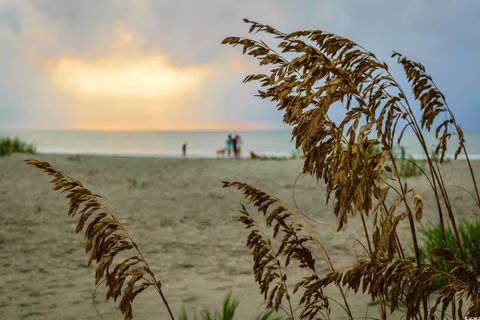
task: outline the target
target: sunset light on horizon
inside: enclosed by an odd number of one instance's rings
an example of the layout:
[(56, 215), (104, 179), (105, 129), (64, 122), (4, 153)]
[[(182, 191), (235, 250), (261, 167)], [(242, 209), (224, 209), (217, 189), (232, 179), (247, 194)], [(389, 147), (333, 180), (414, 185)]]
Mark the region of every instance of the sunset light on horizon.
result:
[[(156, 130), (261, 130), (266, 126), (259, 121), (208, 120), (199, 121), (192, 110), (198, 106), (200, 101), (207, 99), (204, 92), (215, 71), (215, 66), (200, 65), (178, 66), (173, 65), (164, 54), (158, 53), (125, 52), (121, 50), (108, 55), (92, 58), (76, 57), (66, 55), (44, 64), (52, 87), (69, 102), (68, 108), (72, 118), (71, 128), (75, 130), (111, 130), (115, 131)], [(236, 69), (242, 68), (237, 58), (233, 62)]]
[[(193, 129), (206, 130), (224, 128), (226, 124), (218, 123), (197, 123), (188, 117), (189, 107), (194, 106), (196, 101), (204, 99), (203, 94), (206, 85), (212, 73), (211, 67), (203, 65), (174, 66), (168, 57), (158, 51), (142, 52), (137, 48), (131, 46), (133, 35), (128, 34), (127, 42), (119, 46), (117, 41), (111, 52), (103, 56), (89, 57), (66, 55), (45, 62), (44, 66), (53, 89), (63, 96), (69, 103), (69, 111), (73, 115), (72, 129), (87, 130), (176, 130)], [(124, 39), (126, 33), (122, 32), (120, 36)]]

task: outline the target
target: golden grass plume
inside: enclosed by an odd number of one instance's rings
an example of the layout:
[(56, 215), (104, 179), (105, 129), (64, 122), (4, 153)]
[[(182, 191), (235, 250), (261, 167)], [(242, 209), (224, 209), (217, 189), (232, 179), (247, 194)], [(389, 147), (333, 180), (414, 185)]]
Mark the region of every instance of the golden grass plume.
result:
[(161, 288), (161, 282), (155, 276), (140, 249), (129, 233), (114, 214), (100, 202), (99, 197), (84, 186), (81, 182), (70, 177), (53, 167), (49, 163), (36, 160), (26, 160), (26, 163), (42, 170), (52, 177), (50, 181), (53, 185), (53, 189), (66, 192), (66, 197), (69, 201), (68, 216), (77, 218), (76, 233), (84, 231), (84, 244), (85, 252), (89, 255), (88, 266), (95, 262), (95, 283), (98, 287), (103, 281), (107, 287), (106, 296), (107, 300), (111, 298), (115, 301), (119, 298), (118, 306), (123, 315), (125, 320), (133, 319), (132, 304), (136, 296), (151, 286), (156, 289), (173, 320), (173, 315)]
[[(257, 81), (259, 85), (258, 97), (272, 101), (284, 115), (283, 121), (292, 126), (292, 137), (305, 156), (303, 171), (325, 182), (327, 203), (333, 201), (333, 212), (337, 219), (339, 232), (352, 219), (359, 219), (364, 229), (364, 247), (368, 253), (368, 259), (359, 259), (351, 266), (327, 274), (304, 278), (304, 296), (314, 291), (321, 296), (326, 286), (330, 284), (368, 293), (377, 301), (381, 318), (387, 320), (387, 306), (392, 311), (398, 308), (400, 302), (407, 307), (406, 319), (431, 319), (438, 316), (437, 307), (441, 305), (440, 317), (445, 318), (447, 307), (451, 317), (463, 316), (464, 304), (468, 305), (465, 316), (478, 316), (480, 307), (480, 277), (464, 260), (455, 215), (439, 165), (447, 155), (448, 142), (453, 135), (457, 135), (458, 143), (453, 156), (455, 160), (463, 151), (469, 167), (477, 203), (480, 209), (480, 198), (475, 178), (465, 146), (464, 135), (444, 97), (422, 65), (396, 52), (392, 54), (403, 67), (412, 88), (414, 98), (418, 103), (421, 117), (418, 121), (414, 105), (389, 70), (388, 65), (360, 45), (339, 35), (319, 30), (310, 30), (284, 33), (270, 26), (245, 19), (255, 37), (270, 36), (269, 45), (261, 39), (234, 37), (226, 37), (222, 43), (242, 48), (243, 53), (256, 59), (267, 72), (245, 76), (244, 82)], [(444, 240), (446, 224), (451, 225), (460, 254), (457, 258), (445, 248), (436, 252), (448, 260), (450, 268), (446, 273), (431, 265), (422, 265), (418, 241), (417, 230), (424, 214), (422, 195), (409, 185), (401, 174), (398, 161), (392, 150), (400, 144), (407, 129), (412, 132), (420, 144), (426, 163), (424, 174), (431, 186)], [(247, 187), (240, 182), (224, 183), (240, 189), (259, 211), (263, 211), (265, 196), (262, 191), (251, 186)], [(396, 233), (397, 225), (408, 223), (413, 247), (412, 257)], [(250, 238), (257, 238), (257, 230), (250, 231), (248, 244), (256, 262), (258, 253), (266, 245), (262, 242), (251, 243)], [(448, 284), (439, 291), (433, 305), (429, 307), (429, 299), (433, 298), (433, 285), (440, 276)], [(424, 131), (434, 130), (437, 143), (432, 151), (425, 139)], [(241, 221), (250, 228), (254, 224), (241, 206)], [(342, 120), (335, 121), (331, 118), (332, 110), (344, 110)], [(313, 319), (317, 314), (302, 312), (299, 319)], [(262, 265), (254, 262), (254, 273), (261, 272)], [(352, 316), (345, 300), (345, 309), (350, 320)], [(293, 312), (286, 312), (287, 319), (294, 319)], [(293, 234), (302, 231), (293, 227)], [(309, 309), (304, 303), (300, 308)], [(371, 148), (379, 149), (374, 154)]]

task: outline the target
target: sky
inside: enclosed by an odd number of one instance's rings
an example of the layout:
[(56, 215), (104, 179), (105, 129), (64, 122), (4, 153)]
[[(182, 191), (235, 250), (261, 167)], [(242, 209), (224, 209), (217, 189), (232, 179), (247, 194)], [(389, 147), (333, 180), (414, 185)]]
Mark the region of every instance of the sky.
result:
[(401, 69), (390, 56), (392, 51), (398, 51), (424, 64), (442, 91), (465, 131), (480, 132), (480, 98), (478, 94), (480, 78), (480, 1), (475, 0), (258, 0), (32, 0), (0, 0), (0, 129), (145, 130), (262, 130), (283, 129), (282, 116), (272, 103), (255, 97), (257, 84), (241, 84), (247, 74), (257, 71), (256, 62), (247, 56), (243, 56), (240, 49), (221, 45), (221, 40), (227, 36), (246, 36), (249, 28), (241, 19), (246, 18), (271, 25), (284, 32), (308, 29), (320, 29), (348, 37), (370, 50), (389, 64), (393, 73), (409, 91)]

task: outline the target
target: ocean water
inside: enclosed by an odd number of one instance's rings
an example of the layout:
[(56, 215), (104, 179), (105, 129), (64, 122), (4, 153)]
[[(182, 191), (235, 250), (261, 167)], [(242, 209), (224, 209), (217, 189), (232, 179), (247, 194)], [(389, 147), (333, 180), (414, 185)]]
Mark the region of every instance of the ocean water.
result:
[(82, 154), (95, 154), (133, 156), (152, 156), (175, 157), (181, 156), (183, 143), (187, 143), (187, 157), (213, 158), (217, 156), (217, 150), (225, 148), (228, 134), (234, 135), (239, 134), (241, 138), (242, 156), (248, 157), (250, 151), (267, 156), (289, 156), (295, 151), (295, 147), (291, 140), (289, 131), (258, 131), (238, 132), (178, 131), (88, 131), (50, 130), (28, 130), (0, 131), (0, 135), (16, 136), (24, 140), (35, 144), (39, 153)]
[[(150, 156), (173, 157), (181, 156), (181, 148), (183, 143), (187, 143), (187, 157), (213, 158), (217, 156), (216, 150), (224, 148), (228, 134), (239, 134), (242, 140), (242, 157), (248, 157), (251, 150), (259, 155), (272, 156), (289, 156), (295, 152), (295, 146), (291, 139), (291, 131), (261, 131), (229, 132), (181, 131), (177, 132), (171, 131), (116, 131), (112, 132), (106, 131), (41, 130), (0, 130), (0, 136), (16, 136), (24, 140), (36, 144), (38, 153), (85, 154), (118, 155), (127, 156)], [(480, 133), (465, 133), (467, 148), (471, 159), (480, 159)], [(423, 158), (420, 148), (413, 135), (404, 134), (403, 145), (407, 154), (415, 158)], [(433, 135), (427, 135), (427, 144), (433, 146), (435, 140)], [(454, 152), (455, 139), (453, 137), (450, 150)]]

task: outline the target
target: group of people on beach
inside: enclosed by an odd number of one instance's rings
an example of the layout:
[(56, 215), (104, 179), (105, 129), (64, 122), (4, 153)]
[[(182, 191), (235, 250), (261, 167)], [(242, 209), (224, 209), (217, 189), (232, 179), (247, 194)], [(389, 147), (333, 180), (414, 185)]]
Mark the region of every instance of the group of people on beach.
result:
[(233, 138), (231, 134), (229, 134), (226, 141), (226, 148), (227, 156), (230, 158), (232, 155), (237, 159), (241, 157), (241, 147), (242, 141), (239, 135), (237, 133)]
[[(222, 149), (217, 150), (217, 156), (225, 157), (225, 153), (229, 159), (232, 156), (238, 160), (241, 156), (241, 150), (242, 140), (238, 134), (236, 134), (233, 138), (232, 134), (229, 134), (226, 141), (226, 147)], [(183, 143), (182, 146), (182, 156), (185, 157), (187, 156), (187, 143)]]

